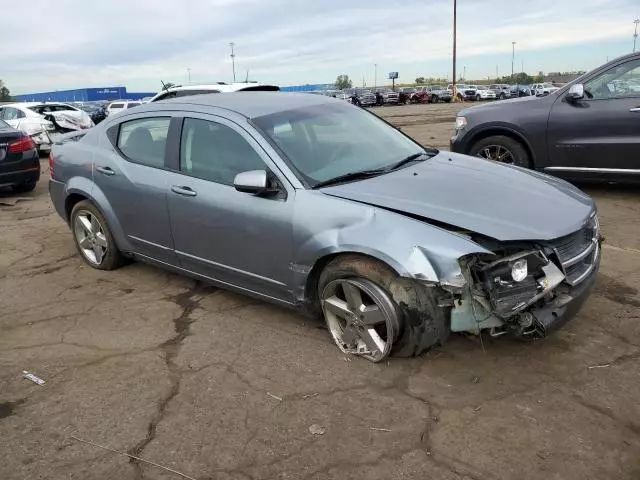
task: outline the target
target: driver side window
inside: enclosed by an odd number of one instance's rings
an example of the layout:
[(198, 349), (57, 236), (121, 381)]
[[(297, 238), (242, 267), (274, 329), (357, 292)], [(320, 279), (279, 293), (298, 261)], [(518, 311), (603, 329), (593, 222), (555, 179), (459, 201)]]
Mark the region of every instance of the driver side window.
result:
[(640, 97), (640, 59), (636, 59), (623, 64), (613, 67), (588, 81), (584, 84), (586, 97), (595, 100), (603, 100), (607, 99)]
[(266, 166), (262, 159), (249, 143), (238, 133), (229, 127), (215, 122), (191, 118), (185, 118), (183, 125), (180, 152), (180, 170), (196, 177), (227, 185), (232, 185), (236, 175), (242, 172), (253, 170), (265, 170)]

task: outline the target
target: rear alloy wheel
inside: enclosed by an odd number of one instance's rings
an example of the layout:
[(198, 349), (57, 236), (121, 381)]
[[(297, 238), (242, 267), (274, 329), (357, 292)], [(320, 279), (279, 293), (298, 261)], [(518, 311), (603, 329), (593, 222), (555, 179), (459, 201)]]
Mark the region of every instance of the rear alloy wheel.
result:
[(344, 353), (357, 354), (373, 362), (379, 362), (388, 356), (391, 351), (394, 341), (399, 333), (400, 323), (399, 315), (391, 296), (380, 287), (369, 280), (362, 278), (347, 278), (332, 281), (324, 288), (321, 294), (321, 303), (324, 317), (330, 332), (336, 344)]
[(523, 146), (517, 141), (509, 137), (499, 135), (485, 138), (477, 142), (471, 149), (469, 153), (471, 155), (499, 162), (527, 168), (531, 167), (529, 156)]
[(112, 270), (117, 268), (123, 264), (123, 258), (116, 246), (106, 221), (102, 215), (91, 202), (84, 200), (75, 205), (71, 213), (70, 222), (76, 246), (87, 263), (94, 268), (104, 270)]

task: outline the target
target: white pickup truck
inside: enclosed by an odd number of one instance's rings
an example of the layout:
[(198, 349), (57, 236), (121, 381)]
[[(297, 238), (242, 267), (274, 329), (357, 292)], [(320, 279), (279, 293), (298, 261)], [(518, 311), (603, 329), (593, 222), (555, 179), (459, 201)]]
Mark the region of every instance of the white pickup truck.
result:
[(554, 92), (560, 89), (549, 83), (539, 83), (537, 84), (533, 84), (531, 88), (532, 92), (537, 96), (544, 96), (548, 95), (553, 92)]

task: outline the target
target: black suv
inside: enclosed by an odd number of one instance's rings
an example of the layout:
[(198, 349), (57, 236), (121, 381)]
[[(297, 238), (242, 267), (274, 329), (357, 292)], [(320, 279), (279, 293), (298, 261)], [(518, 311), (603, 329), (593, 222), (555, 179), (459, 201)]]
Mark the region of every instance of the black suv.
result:
[(478, 106), (460, 111), (456, 119), (456, 135), (450, 140), (453, 151), (543, 171), (572, 180), (594, 179), (608, 181), (640, 180), (640, 52), (618, 58), (584, 75), (545, 97), (531, 96)]

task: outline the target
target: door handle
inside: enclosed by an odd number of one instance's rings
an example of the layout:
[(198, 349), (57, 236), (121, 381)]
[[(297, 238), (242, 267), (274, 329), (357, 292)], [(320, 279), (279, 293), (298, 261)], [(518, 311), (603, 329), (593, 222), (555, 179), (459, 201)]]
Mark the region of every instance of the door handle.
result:
[(174, 185), (171, 187), (171, 191), (175, 193), (180, 195), (193, 197), (197, 196), (197, 192), (191, 189), (190, 187), (186, 186), (178, 186)]
[(634, 107), (636, 108), (632, 108), (628, 111), (633, 112), (640, 113), (640, 107)]
[(100, 166), (95, 169), (100, 173), (104, 174), (105, 175), (111, 176), (115, 175), (115, 171), (109, 167), (102, 167)]

